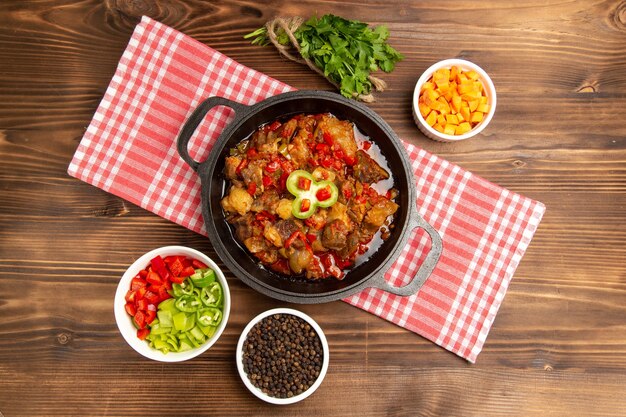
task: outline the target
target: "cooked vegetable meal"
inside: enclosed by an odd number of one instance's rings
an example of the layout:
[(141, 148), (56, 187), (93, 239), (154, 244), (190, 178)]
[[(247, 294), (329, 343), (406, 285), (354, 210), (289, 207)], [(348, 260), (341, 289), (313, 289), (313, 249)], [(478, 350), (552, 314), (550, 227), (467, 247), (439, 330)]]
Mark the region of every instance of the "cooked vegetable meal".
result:
[(389, 237), (398, 204), (394, 201), (399, 193), (393, 187), (393, 180), (378, 147), (361, 134), (350, 121), (341, 120), (330, 114), (297, 115), (285, 121), (277, 120), (262, 126), (249, 137), (230, 150), (225, 162), (225, 176), (231, 185), (221, 203), (226, 215), (226, 220), (233, 226), (235, 237), (266, 267), (275, 272), (290, 276), (301, 276), (313, 280), (329, 278), (343, 279), (346, 270), (364, 261)]

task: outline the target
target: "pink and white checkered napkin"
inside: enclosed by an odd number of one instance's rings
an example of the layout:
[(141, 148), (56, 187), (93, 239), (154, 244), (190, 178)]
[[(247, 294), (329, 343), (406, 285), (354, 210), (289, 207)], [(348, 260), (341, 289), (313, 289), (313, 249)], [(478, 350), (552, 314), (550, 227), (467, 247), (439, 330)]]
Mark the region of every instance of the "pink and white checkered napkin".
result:
[[(145, 16), (136, 28), (107, 90), (68, 168), (69, 174), (201, 234), (206, 234), (201, 214), (200, 183), (198, 176), (177, 154), (175, 142), (180, 129), (195, 107), (208, 96), (220, 96), (246, 104), (253, 104), (270, 96), (292, 90), (289, 86), (244, 66), (203, 44)], [(343, 300), (421, 335), (473, 363), (481, 350), (510, 281), (545, 211), (544, 205), (497, 186), (410, 144), (405, 144), (414, 168), (420, 214), (439, 231), (443, 239), (443, 252), (437, 267), (418, 294), (408, 297), (399, 297), (374, 289), (367, 289)], [(418, 230), (385, 276), (393, 285), (403, 285), (412, 278), (430, 246), (427, 235)], [(219, 108), (208, 115), (192, 139), (189, 149), (195, 160), (204, 160), (213, 144), (232, 116), (229, 109)]]

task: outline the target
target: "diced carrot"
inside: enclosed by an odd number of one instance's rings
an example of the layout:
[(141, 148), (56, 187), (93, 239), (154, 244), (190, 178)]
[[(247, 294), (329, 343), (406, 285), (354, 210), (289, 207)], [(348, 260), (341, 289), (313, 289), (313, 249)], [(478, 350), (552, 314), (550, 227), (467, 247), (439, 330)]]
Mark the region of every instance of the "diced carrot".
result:
[(458, 118), (456, 115), (452, 114), (448, 114), (444, 117), (446, 117), (446, 122), (450, 124), (457, 124), (459, 123)]
[(429, 125), (441, 132), (452, 135), (460, 135), (468, 132), (482, 121), (490, 109), (484, 86), (480, 79), (480, 75), (475, 71), (471, 70), (465, 71), (455, 65), (449, 69), (445, 68), (435, 71), (430, 79), (423, 84), (418, 102), (419, 111)]
[(447, 124), (444, 128), (444, 134), (453, 135), (455, 134), (457, 125)]
[(425, 119), (428, 114), (429, 114), (431, 110), (429, 106), (422, 102), (419, 102), (418, 105), (419, 110), (421, 114)]
[(437, 117), (437, 115), (435, 111), (431, 111), (426, 118), (426, 122), (431, 126), (432, 126), (435, 124)]
[(478, 111), (484, 113), (488, 113), (490, 109), (490, 105), (488, 104), (479, 104), (476, 109)]
[(472, 128), (469, 122), (464, 122), (456, 126), (454, 134), (459, 135), (469, 132)]
[(470, 119), (469, 121), (473, 123), (478, 123), (482, 121), (483, 119), (484, 113), (483, 113), (479, 111), (471, 113)]

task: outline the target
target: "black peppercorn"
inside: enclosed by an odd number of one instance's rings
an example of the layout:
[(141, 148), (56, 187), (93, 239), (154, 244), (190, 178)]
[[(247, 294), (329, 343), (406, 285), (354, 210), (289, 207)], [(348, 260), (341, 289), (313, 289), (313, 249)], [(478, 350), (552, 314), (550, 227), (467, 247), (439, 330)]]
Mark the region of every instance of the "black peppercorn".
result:
[(260, 389), (269, 396), (280, 398), (288, 398), (305, 392), (319, 376), (324, 355), (320, 338), (308, 323), (299, 317), (289, 314), (274, 314), (263, 319), (254, 326), (245, 339), (243, 349), (243, 360), (244, 370), (254, 386)]

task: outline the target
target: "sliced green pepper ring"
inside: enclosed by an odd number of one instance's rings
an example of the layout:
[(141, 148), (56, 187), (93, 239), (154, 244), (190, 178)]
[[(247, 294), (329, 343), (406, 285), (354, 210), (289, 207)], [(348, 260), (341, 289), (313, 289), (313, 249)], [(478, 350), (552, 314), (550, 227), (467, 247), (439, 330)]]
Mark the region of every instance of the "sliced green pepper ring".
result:
[(303, 219), (308, 218), (315, 213), (317, 207), (327, 208), (336, 203), (339, 195), (338, 189), (332, 181), (326, 180), (317, 182), (309, 172), (302, 170), (295, 170), (289, 176), (286, 181), (286, 187), (289, 192), (296, 197), (292, 204), (292, 213), (296, 218)]

